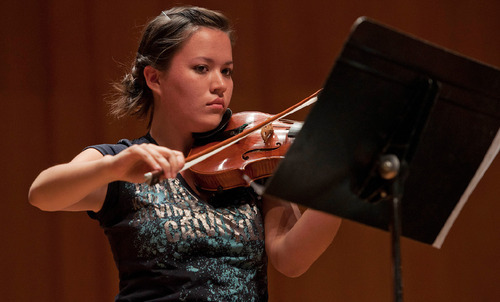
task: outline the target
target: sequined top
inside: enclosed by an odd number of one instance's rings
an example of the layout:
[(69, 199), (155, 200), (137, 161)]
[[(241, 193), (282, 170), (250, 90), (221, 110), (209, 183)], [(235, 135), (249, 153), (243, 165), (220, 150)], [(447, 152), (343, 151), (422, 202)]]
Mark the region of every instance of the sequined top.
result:
[[(262, 217), (258, 199), (252, 193), (240, 191), (226, 194), (209, 202), (202, 200), (187, 184), (180, 174), (174, 179), (165, 180), (153, 186), (123, 182), (114, 182), (109, 184), (106, 199), (101, 210), (96, 213), (91, 212), (90, 216), (98, 220), (109, 240), (120, 277), (120, 291), (115, 301), (267, 301), (267, 260), (264, 247), (264, 233)], [(151, 137), (146, 136), (133, 141), (122, 140), (116, 145), (104, 145), (90, 146), (105, 154), (114, 155), (133, 144), (148, 143), (154, 142)]]

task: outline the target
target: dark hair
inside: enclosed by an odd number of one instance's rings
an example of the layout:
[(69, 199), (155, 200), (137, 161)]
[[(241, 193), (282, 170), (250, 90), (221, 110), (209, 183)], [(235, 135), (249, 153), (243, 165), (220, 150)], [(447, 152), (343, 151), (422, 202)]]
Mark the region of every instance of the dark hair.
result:
[(175, 7), (163, 12), (148, 23), (144, 30), (138, 50), (130, 72), (126, 74), (122, 80), (114, 85), (117, 93), (111, 104), (111, 113), (119, 117), (128, 115), (143, 118), (149, 116), (149, 127), (152, 121), (154, 104), (152, 92), (147, 85), (143, 73), (145, 67), (149, 65), (158, 70), (164, 70), (168, 69), (173, 56), (182, 46), (185, 41), (197, 30), (201, 27), (207, 27), (220, 30), (228, 34), (232, 43), (234, 39), (230, 22), (222, 13), (204, 8), (189, 6)]

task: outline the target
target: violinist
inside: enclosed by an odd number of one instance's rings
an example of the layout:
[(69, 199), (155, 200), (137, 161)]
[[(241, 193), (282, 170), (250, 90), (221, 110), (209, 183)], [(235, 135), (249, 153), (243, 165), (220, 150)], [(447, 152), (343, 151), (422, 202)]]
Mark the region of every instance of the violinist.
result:
[[(298, 276), (305, 272), (331, 243), (340, 225), (340, 219), (325, 213), (309, 209), (299, 215), (292, 204), (265, 196), (259, 197), (251, 188), (245, 187), (210, 193), (198, 189), (189, 173), (182, 169), (199, 133), (206, 133), (218, 127), (226, 117), (233, 90), (232, 29), (226, 17), (219, 12), (197, 7), (175, 7), (161, 13), (146, 26), (131, 70), (117, 85), (119, 94), (113, 105), (114, 114), (149, 118), (148, 134), (140, 138), (87, 147), (70, 162), (54, 166), (42, 171), (32, 184), (29, 194), (29, 203), (45, 211), (87, 211), (90, 217), (97, 220), (108, 238), (119, 273), (120, 283), (116, 301), (267, 301), (267, 263), (268, 259), (277, 270), (290, 277)], [(144, 184), (145, 173), (162, 171), (158, 184), (153, 185)]]

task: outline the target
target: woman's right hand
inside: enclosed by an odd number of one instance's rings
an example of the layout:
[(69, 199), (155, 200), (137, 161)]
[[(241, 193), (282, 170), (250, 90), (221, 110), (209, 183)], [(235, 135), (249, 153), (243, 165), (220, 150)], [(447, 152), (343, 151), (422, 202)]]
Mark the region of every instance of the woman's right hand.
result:
[(134, 145), (126, 149), (115, 156), (109, 156), (111, 170), (115, 174), (116, 180), (120, 180), (129, 182), (138, 183), (144, 182), (144, 174), (150, 172), (158, 172), (162, 171), (162, 178), (175, 178), (177, 174), (184, 166), (185, 160), (183, 153), (175, 150), (153, 144), (142, 144), (138, 145)]

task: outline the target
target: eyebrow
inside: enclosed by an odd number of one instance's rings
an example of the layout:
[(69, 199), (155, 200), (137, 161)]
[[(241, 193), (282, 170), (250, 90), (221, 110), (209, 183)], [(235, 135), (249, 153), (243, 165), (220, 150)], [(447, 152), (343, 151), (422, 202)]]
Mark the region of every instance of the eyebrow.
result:
[[(214, 63), (215, 61), (213, 59), (206, 57), (197, 57), (194, 59), (201, 59), (210, 63)], [(230, 65), (234, 64), (233, 61), (228, 61), (222, 64), (223, 65)]]

